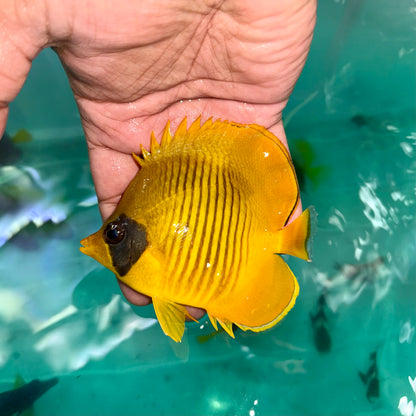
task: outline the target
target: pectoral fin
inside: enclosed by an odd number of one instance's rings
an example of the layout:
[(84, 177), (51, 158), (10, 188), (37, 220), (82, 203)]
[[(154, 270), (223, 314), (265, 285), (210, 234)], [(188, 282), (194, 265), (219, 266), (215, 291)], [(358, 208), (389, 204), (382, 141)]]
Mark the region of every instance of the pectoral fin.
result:
[(152, 300), (156, 315), (161, 326), (165, 334), (172, 338), (176, 342), (181, 342), (182, 337), (184, 332), (185, 324), (185, 318), (187, 317), (195, 321), (195, 320), (187, 311), (185, 307), (176, 303), (167, 300), (154, 297)]

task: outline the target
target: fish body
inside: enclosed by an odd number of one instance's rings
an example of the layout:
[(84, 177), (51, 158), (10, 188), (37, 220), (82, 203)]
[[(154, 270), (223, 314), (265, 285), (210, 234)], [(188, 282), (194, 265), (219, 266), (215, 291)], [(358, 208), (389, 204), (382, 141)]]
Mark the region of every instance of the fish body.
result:
[(36, 379), (15, 389), (0, 393), (0, 416), (10, 416), (17, 413), (20, 414), (32, 405), (38, 399), (52, 387), (56, 385), (58, 381), (58, 378), (54, 378), (43, 381)]
[(245, 330), (261, 331), (275, 325), (293, 306), (299, 290), (296, 279), (283, 259), (274, 253), (293, 255), (308, 260), (306, 245), (309, 234), (309, 210), (287, 226), (289, 219), (299, 203), (299, 190), (295, 173), (287, 150), (277, 138), (261, 126), (209, 120), (201, 126), (199, 118), (187, 129), (185, 118), (172, 138), (167, 124), (160, 145), (152, 134), (150, 153), (142, 148), (142, 157), (134, 156), (141, 168), (124, 193), (115, 211), (98, 232), (81, 241), (81, 251), (94, 258), (115, 273), (118, 278), (132, 288), (151, 297), (156, 314), (164, 332), (178, 342), (183, 335), (186, 310), (183, 304), (206, 309), (213, 325), (217, 330), (217, 321), (233, 337), (232, 323)]
[(360, 372), (358, 374), (363, 383), (367, 387), (366, 392), (366, 396), (369, 402), (372, 402), (380, 397), (380, 383), (378, 373), (377, 354), (374, 350), (370, 355), (371, 364), (366, 373)]
[(22, 152), (20, 148), (15, 145), (15, 141), (5, 132), (4, 135), (0, 139), (0, 166), (6, 166), (14, 164), (20, 160), (22, 156)]
[(321, 294), (318, 300), (317, 311), (315, 314), (310, 313), (310, 317), (313, 330), (314, 338), (314, 342), (317, 349), (320, 353), (328, 353), (331, 349), (332, 343), (328, 327), (328, 320), (325, 312), (326, 304), (325, 295)]

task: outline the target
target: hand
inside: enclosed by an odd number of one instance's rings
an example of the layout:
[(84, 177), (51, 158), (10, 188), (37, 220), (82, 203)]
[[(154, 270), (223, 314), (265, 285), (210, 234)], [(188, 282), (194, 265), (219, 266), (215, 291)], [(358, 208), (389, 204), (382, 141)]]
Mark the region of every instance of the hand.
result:
[[(312, 37), (316, 13), (316, 0), (311, 0), (207, 1), (178, 0), (169, 2), (153, 1), (102, 0), (55, 2), (51, 0), (24, 2), (25, 7), (19, 7), (19, 1), (0, 0), (0, 21), (5, 29), (0, 37), (0, 52), (11, 64), (6, 68), (0, 67), (0, 134), (5, 125), (9, 102), (15, 98), (27, 75), (31, 62), (43, 47), (53, 46), (67, 73), (79, 108), (88, 145), (92, 172), (103, 220), (110, 215), (138, 168), (130, 154), (140, 150), (140, 144), (148, 147), (151, 130), (159, 137), (168, 119), (173, 133), (185, 115), (189, 124), (202, 113), (202, 122), (211, 116), (243, 123), (257, 123), (269, 129), (286, 145), (286, 139), (281, 120), (282, 112), (304, 65)], [(148, 304), (150, 299), (121, 284), (121, 289), (128, 300), (137, 305)], [(204, 313), (194, 308), (191, 312), (197, 319)]]

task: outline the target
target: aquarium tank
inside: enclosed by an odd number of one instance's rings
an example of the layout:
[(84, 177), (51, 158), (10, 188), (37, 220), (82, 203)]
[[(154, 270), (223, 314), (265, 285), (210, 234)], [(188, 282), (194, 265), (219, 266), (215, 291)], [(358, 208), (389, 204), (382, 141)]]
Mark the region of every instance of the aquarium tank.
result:
[(313, 206), (316, 213), (312, 241), (312, 262), (308, 263), (292, 257), (286, 259), (300, 283), (300, 293), (294, 308), (281, 323), (262, 333), (235, 331), (235, 340), (223, 331), (215, 332), (206, 315), (197, 322), (188, 322), (182, 342), (177, 344), (163, 334), (151, 306), (134, 307), (125, 300), (112, 273), (79, 251), (79, 241), (99, 228), (101, 224), (81, 122), (66, 76), (54, 51), (44, 50), (34, 61), (29, 77), (17, 99), (12, 103), (5, 134), (0, 143), (0, 414), (10, 414), (10, 402), (18, 413), (47, 416), (226, 415), (338, 416), (343, 415), (415, 415), (416, 365), (416, 255), (416, 124), (415, 120), (416, 10), (415, 1), (333, 0), (319, 2), (316, 30), (308, 60), (283, 115), (288, 142), (298, 175), (303, 207)]

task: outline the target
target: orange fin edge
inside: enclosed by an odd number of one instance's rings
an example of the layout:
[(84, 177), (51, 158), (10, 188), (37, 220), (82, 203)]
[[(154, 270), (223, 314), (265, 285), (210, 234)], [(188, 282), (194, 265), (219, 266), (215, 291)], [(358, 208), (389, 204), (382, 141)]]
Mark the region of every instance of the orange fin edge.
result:
[(290, 301), (283, 311), (271, 321), (263, 325), (254, 327), (250, 326), (243, 325), (236, 323), (239, 328), (245, 331), (250, 330), (254, 332), (259, 332), (264, 331), (271, 328), (284, 318), (293, 307), (295, 304), (297, 297), (299, 293), (299, 285), (296, 278), (293, 275), (294, 281), (294, 286), (295, 284), (294, 291), (292, 297)]

